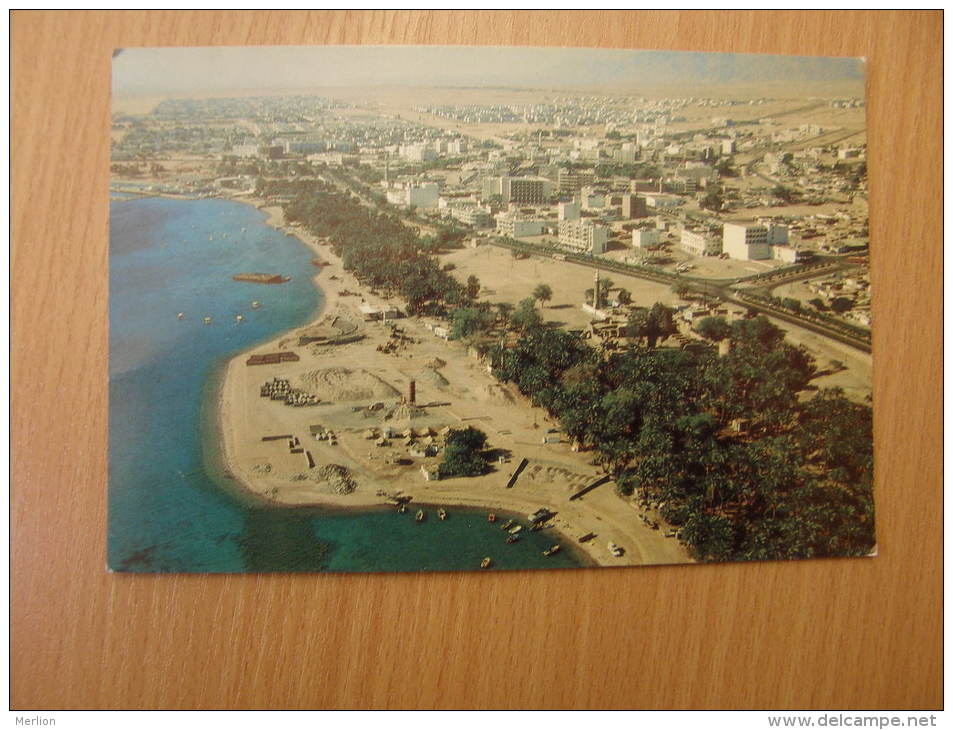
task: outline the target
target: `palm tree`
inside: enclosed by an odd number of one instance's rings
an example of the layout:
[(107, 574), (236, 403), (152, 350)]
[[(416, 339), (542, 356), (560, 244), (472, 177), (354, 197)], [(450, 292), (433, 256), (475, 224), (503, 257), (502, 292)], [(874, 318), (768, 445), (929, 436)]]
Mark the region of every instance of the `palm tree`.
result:
[(541, 302), (544, 308), (545, 307), (545, 303), (551, 300), (552, 296), (552, 289), (548, 284), (541, 283), (533, 290), (533, 298)]

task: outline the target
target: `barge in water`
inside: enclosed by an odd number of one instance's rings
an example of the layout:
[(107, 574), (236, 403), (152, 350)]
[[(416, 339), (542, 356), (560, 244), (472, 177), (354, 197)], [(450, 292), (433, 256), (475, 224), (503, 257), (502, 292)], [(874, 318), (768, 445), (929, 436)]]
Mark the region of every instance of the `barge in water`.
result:
[(233, 280), (253, 283), (266, 284), (281, 284), (286, 283), (291, 280), (291, 277), (277, 274), (259, 273), (240, 273), (232, 276)]

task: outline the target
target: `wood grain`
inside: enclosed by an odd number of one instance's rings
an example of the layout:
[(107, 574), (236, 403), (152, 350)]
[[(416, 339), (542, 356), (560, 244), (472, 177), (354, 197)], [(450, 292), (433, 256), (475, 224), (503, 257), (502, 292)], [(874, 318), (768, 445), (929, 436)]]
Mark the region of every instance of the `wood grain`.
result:
[[(941, 12), (475, 12), (465, 11), (201, 12), (14, 12), (12, 16), (12, 305), (11, 700), (13, 708), (938, 708), (941, 703)], [(874, 309), (876, 478), (880, 557), (875, 559), (505, 574), (162, 576), (109, 575), (104, 571), (107, 363), (107, 191), (110, 51), (115, 47), (151, 45), (344, 44), (560, 45), (867, 56)]]

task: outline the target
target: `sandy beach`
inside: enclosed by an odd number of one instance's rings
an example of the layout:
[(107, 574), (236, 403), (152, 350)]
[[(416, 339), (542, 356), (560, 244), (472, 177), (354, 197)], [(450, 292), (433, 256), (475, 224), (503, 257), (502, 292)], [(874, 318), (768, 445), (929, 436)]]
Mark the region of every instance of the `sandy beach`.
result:
[[(535, 408), (512, 386), (499, 383), (462, 343), (443, 340), (430, 330), (425, 319), (404, 317), (391, 322), (365, 321), (358, 306), (401, 306), (364, 291), (327, 244), (300, 229), (286, 227), (281, 207), (262, 207), (262, 200), (238, 198), (265, 211), (269, 224), (296, 236), (326, 265), (315, 268), (314, 281), (323, 299), (311, 322), (232, 357), (222, 374), (219, 408), (223, 461), (229, 475), (246, 490), (276, 504), (292, 506), (315, 505), (333, 509), (365, 509), (390, 504), (388, 498), (399, 494), (412, 499), (412, 506), (462, 506), (527, 515), (544, 506), (557, 514), (550, 525), (600, 566), (691, 562), (679, 541), (647, 526), (634, 502), (618, 496), (611, 481), (572, 501), (571, 495), (603, 476), (589, 454), (573, 452), (565, 440), (543, 444), (543, 435), (556, 426), (542, 409)], [(461, 428), (473, 425), (488, 434), (488, 447), (503, 455), (488, 475), (427, 481), (421, 468), (436, 466), (441, 457), (425, 455), (426, 445), (448, 427)], [(298, 408), (261, 396), (261, 386), (277, 378), (287, 380), (291, 387), (321, 399), (318, 404)], [(247, 366), (250, 355), (293, 352), (299, 360)], [(523, 458), (528, 462), (511, 489), (505, 486)], [(623, 557), (612, 557), (606, 547), (611, 540), (625, 550)], [(415, 388), (415, 406), (407, 407), (411, 380)], [(592, 531), (597, 537), (580, 544), (578, 538)], [(558, 316), (566, 312), (554, 307), (548, 314)], [(320, 440), (312, 433), (332, 435)]]

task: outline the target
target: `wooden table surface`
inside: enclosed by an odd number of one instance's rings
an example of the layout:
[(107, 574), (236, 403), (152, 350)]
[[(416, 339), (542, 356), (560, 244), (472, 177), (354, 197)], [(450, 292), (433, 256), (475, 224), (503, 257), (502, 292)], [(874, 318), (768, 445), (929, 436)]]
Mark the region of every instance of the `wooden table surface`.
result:
[[(469, 11), (193, 12), (14, 12), (12, 16), (12, 299), (11, 702), (14, 709), (141, 708), (938, 708), (941, 698), (941, 117), (942, 16), (941, 12), (473, 12)], [(107, 345), (107, 214), (110, 54), (114, 46), (391, 43), (545, 45), (866, 56), (867, 85), (875, 369), (876, 500), (880, 556), (872, 559), (499, 574), (166, 576), (105, 573)]]

